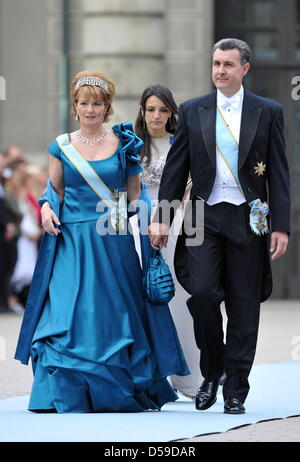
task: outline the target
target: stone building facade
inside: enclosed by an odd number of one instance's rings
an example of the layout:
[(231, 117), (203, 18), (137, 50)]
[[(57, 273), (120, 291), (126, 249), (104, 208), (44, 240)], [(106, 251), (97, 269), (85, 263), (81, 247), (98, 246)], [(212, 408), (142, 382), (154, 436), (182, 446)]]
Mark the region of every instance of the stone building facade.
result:
[(27, 156), (40, 163), (47, 162), (46, 148), (50, 140), (60, 132), (75, 127), (69, 115), (68, 85), (73, 75), (84, 69), (101, 69), (116, 83), (117, 92), (111, 124), (121, 121), (134, 120), (137, 114), (140, 96), (146, 86), (153, 83), (163, 83), (171, 88), (178, 103), (186, 99), (211, 90), (210, 69), (210, 51), (213, 39), (213, 3), (202, 0), (100, 0), (0, 0), (0, 74), (6, 80), (6, 101), (2, 101), (0, 107), (0, 149), (12, 142), (23, 147)]

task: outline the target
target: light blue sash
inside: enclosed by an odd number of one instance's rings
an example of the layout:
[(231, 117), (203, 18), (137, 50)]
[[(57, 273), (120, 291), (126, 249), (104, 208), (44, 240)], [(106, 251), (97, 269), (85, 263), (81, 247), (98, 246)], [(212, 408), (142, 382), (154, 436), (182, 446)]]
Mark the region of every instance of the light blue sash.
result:
[[(76, 168), (88, 184), (99, 197), (103, 203), (110, 211), (110, 220), (114, 229), (124, 228), (127, 215), (127, 201), (125, 197), (125, 194), (115, 189), (113, 193), (99, 176), (88, 162), (72, 144), (69, 139), (69, 134), (62, 134), (56, 138), (57, 143), (62, 151), (69, 160)], [(97, 211), (101, 211), (101, 208), (98, 203), (97, 207)]]
[(230, 130), (228, 125), (225, 120), (219, 108), (217, 108), (216, 129), (216, 143), (217, 149), (220, 154), (225, 162), (242, 194), (243, 192), (241, 185), (238, 178), (238, 152), (239, 146), (237, 141), (233, 134)]
[[(242, 194), (243, 192), (238, 176), (238, 152), (239, 146), (237, 141), (230, 129), (226, 121), (219, 108), (217, 106), (216, 139), (217, 149), (224, 160)], [(253, 232), (258, 235), (262, 235), (268, 232), (268, 226), (267, 217), (269, 209), (267, 204), (260, 201), (260, 198), (248, 203), (251, 208), (250, 215), (250, 227)]]

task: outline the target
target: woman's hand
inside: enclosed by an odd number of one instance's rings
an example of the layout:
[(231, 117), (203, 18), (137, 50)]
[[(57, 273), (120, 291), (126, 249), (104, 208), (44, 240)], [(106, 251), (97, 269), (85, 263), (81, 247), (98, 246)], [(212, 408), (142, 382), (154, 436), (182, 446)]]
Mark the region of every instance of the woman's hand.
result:
[(42, 221), (43, 230), (49, 234), (58, 236), (57, 235), (62, 232), (61, 231), (61, 230), (54, 226), (56, 225), (60, 225), (60, 224), (59, 220), (54, 212), (51, 208), (48, 202), (45, 202), (42, 207), (41, 211)]

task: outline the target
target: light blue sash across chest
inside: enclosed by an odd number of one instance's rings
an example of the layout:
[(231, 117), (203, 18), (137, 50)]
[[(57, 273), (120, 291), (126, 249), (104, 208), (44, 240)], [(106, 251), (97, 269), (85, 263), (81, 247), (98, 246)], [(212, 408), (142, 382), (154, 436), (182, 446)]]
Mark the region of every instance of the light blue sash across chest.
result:
[(219, 153), (222, 157), (241, 192), (243, 194), (242, 188), (238, 176), (238, 155), (239, 145), (236, 139), (231, 131), (222, 114), (217, 106), (216, 125), (216, 146)]
[(76, 168), (91, 188), (98, 196), (105, 205), (110, 210), (110, 219), (114, 229), (118, 229), (121, 225), (122, 228), (127, 215), (127, 201), (125, 197), (125, 193), (121, 193), (117, 191), (112, 192), (108, 186), (103, 181), (93, 168), (88, 162), (72, 144), (69, 139), (69, 134), (62, 134), (56, 138), (57, 143), (62, 151), (69, 160)]
[[(231, 131), (226, 121), (219, 108), (217, 106), (216, 127), (216, 145), (218, 152), (222, 157), (226, 164), (242, 194), (243, 192), (238, 176), (238, 155), (239, 145), (234, 135)], [(263, 204), (259, 198), (250, 202), (249, 205), (251, 207), (250, 214), (250, 219), (249, 223), (252, 231), (258, 235), (262, 235), (268, 232), (268, 223), (266, 218), (269, 212), (268, 205), (264, 202)]]

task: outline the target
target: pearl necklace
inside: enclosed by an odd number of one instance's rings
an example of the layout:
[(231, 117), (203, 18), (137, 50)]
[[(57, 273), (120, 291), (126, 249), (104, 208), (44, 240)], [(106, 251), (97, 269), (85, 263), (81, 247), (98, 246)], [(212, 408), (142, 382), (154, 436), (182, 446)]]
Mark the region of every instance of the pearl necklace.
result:
[(91, 146), (92, 146), (98, 143), (108, 135), (109, 132), (106, 128), (103, 133), (97, 137), (93, 139), (87, 138), (83, 136), (80, 132), (80, 130), (76, 131), (76, 134), (79, 139), (82, 143), (88, 144)]

